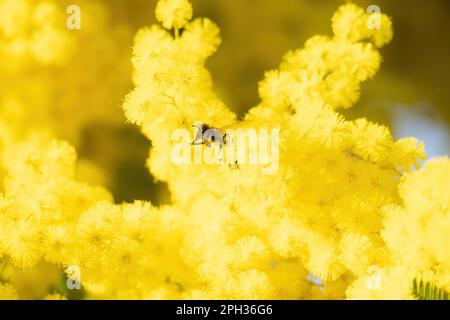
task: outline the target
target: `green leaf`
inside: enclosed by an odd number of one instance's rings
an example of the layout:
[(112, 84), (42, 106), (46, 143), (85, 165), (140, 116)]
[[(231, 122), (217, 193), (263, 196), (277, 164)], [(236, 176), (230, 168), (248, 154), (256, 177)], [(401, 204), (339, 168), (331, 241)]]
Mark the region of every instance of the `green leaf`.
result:
[(412, 290), (411, 294), (418, 300), (449, 300), (449, 292), (443, 289), (439, 288), (430, 282), (424, 283), (422, 279), (420, 281), (416, 278), (414, 278), (412, 286)]

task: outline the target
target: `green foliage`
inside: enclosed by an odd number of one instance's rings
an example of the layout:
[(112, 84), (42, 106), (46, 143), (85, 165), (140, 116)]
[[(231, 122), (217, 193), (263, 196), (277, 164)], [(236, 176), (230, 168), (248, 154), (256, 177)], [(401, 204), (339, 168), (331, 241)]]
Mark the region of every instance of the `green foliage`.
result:
[(425, 282), (422, 280), (418, 281), (416, 277), (413, 281), (412, 295), (418, 300), (449, 300), (450, 293), (445, 290), (439, 288), (433, 284), (429, 282)]

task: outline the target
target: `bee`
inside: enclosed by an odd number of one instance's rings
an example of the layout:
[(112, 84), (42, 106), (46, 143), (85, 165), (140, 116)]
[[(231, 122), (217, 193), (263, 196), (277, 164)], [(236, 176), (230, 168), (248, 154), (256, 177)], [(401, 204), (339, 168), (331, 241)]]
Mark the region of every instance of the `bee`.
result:
[(193, 125), (197, 130), (195, 137), (191, 144), (194, 145), (200, 144), (204, 144), (210, 146), (215, 143), (217, 143), (221, 149), (221, 147), (228, 142), (229, 136), (227, 133), (223, 134), (224, 128), (219, 128), (213, 127), (207, 124)]
[[(195, 135), (194, 139), (191, 143), (191, 145), (205, 145), (208, 147), (218, 146), (218, 155), (220, 155), (222, 150), (225, 145), (229, 145), (232, 146), (234, 138), (236, 138), (225, 132), (225, 130), (230, 129), (242, 129), (250, 125), (254, 122), (248, 120), (244, 121), (238, 121), (222, 127), (216, 127), (206, 124), (197, 124), (191, 125), (197, 129)], [(230, 164), (230, 168), (239, 169), (239, 165), (237, 159), (234, 163)]]
[[(197, 124), (192, 126), (197, 129), (194, 139), (191, 143), (191, 145), (205, 145), (208, 147), (213, 147), (214, 144), (218, 146), (217, 156), (221, 156), (221, 152), (224, 146), (231, 143), (232, 139), (230, 135), (224, 132), (226, 129), (234, 126), (237, 122), (232, 124), (219, 128), (211, 126), (207, 124)], [(239, 168), (237, 161), (232, 165), (234, 169), (235, 168)], [(219, 160), (222, 161), (222, 159)]]
[(192, 126), (197, 129), (194, 139), (191, 144), (193, 145), (200, 144), (204, 144), (210, 147), (212, 144), (225, 145), (233, 141), (232, 140), (231, 136), (224, 131), (227, 129), (241, 129), (247, 127), (254, 122), (251, 120), (246, 120), (244, 121), (237, 121), (227, 125), (219, 128), (211, 126), (207, 124), (193, 124)]

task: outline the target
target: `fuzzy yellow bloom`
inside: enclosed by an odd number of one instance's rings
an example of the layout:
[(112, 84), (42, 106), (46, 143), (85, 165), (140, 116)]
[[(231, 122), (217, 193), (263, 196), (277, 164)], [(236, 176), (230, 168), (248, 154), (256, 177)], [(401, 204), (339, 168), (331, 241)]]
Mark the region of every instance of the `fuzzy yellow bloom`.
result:
[(450, 177), (450, 162), (448, 158), (439, 158), (428, 161), (422, 169), (403, 178), (399, 188), (402, 199), (402, 204), (385, 206), (386, 216), (381, 234), (389, 251), (390, 259), (379, 266), (379, 286), (370, 288), (367, 287), (367, 275), (362, 275), (348, 291), (349, 296), (353, 298), (402, 299), (411, 299), (411, 282), (416, 277), (420, 277), (426, 281), (430, 281), (446, 291), (450, 289), (449, 275), (450, 255), (444, 243), (448, 242), (448, 235), (450, 231), (450, 197), (448, 193)]
[[(94, 123), (101, 122), (111, 126), (124, 123), (123, 115), (117, 107), (129, 86), (130, 81), (127, 76), (130, 68), (128, 46), (124, 41), (131, 34), (128, 26), (121, 25), (109, 26), (108, 21), (111, 15), (106, 6), (97, 0), (82, 0), (76, 4), (82, 8), (83, 23), (80, 30), (71, 30), (67, 28), (67, 4), (56, 0), (37, 1), (33, 0), (0, 0), (0, 150), (7, 145), (22, 141), (39, 132), (50, 138), (54, 137), (66, 139), (76, 146), (80, 145), (83, 138), (83, 131)], [(85, 90), (95, 86), (96, 90)]]
[(59, 294), (55, 293), (53, 294), (49, 294), (44, 297), (44, 300), (67, 300), (67, 298)]
[(18, 299), (18, 295), (16, 289), (12, 286), (8, 284), (4, 284), (6, 285), (0, 285), (0, 300), (16, 300)]
[(73, 223), (77, 221), (79, 215), (97, 200), (111, 198), (108, 192), (102, 188), (90, 186), (76, 181), (75, 172), (75, 167), (76, 156), (73, 148), (66, 143), (54, 140), (49, 143), (45, 142), (26, 143), (17, 145), (5, 159), (7, 170), (4, 185), (4, 191), (0, 199), (0, 205), (2, 212), (0, 219), (0, 246), (16, 266), (23, 267), (31, 267), (38, 263), (40, 259), (44, 257), (51, 262), (58, 262), (72, 255), (66, 245), (70, 240), (73, 230)]

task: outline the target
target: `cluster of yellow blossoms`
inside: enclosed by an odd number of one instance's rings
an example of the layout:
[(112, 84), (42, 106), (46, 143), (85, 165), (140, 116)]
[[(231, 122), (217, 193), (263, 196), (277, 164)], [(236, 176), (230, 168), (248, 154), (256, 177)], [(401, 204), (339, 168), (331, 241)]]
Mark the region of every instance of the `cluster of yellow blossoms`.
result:
[[(156, 8), (156, 17), (161, 24), (140, 30), (136, 36), (132, 56), (134, 88), (124, 101), (123, 108), (129, 121), (139, 126), (152, 145), (148, 161), (149, 170), (157, 179), (167, 182), (171, 195), (172, 205), (157, 207), (143, 200), (128, 204), (115, 204), (107, 190), (81, 183), (75, 168), (76, 157), (73, 148), (64, 142), (38, 139), (9, 145), (2, 154), (5, 177), (0, 204), (0, 253), (3, 257), (0, 274), (0, 298), (28, 297), (27, 286), (20, 285), (18, 274), (27, 270), (55, 268), (56, 273), (69, 266), (78, 266), (85, 298), (192, 299), (218, 298), (225, 299), (410, 298), (413, 278), (423, 278), (446, 290), (450, 290), (450, 252), (445, 247), (450, 229), (450, 161), (446, 158), (431, 160), (422, 168), (420, 162), (426, 158), (422, 144), (413, 137), (394, 141), (387, 127), (372, 123), (364, 118), (348, 122), (335, 110), (351, 107), (358, 99), (361, 82), (373, 78), (382, 61), (377, 49), (392, 39), (391, 21), (384, 15), (380, 16), (381, 29), (367, 28), (370, 16), (354, 4), (341, 6), (332, 18), (333, 36), (315, 36), (307, 41), (304, 48), (287, 53), (278, 70), (268, 71), (259, 85), (260, 101), (238, 125), (244, 128), (278, 128), (280, 132), (279, 168), (275, 175), (263, 175), (258, 164), (175, 164), (170, 160), (175, 143), (172, 133), (181, 128), (192, 131), (192, 125), (198, 121), (219, 128), (234, 122), (237, 118), (213, 92), (211, 75), (203, 64), (216, 50), (221, 41), (218, 28), (210, 19), (199, 18), (192, 20), (192, 8), (188, 0), (160, 0)], [(36, 291), (35, 297), (60, 298), (69, 290)], [(58, 288), (54, 280), (38, 277), (32, 281), (44, 283), (46, 288)]]
[(82, 28), (77, 32), (67, 29), (67, 5), (60, 1), (22, 0), (0, 0), (0, 147), (34, 136), (38, 133), (42, 136), (63, 138), (78, 146), (83, 128), (93, 122), (119, 123), (123, 122), (123, 117), (118, 106), (129, 85), (129, 80), (115, 75), (129, 73), (129, 54), (125, 40), (130, 32), (129, 27), (122, 25), (110, 25), (108, 13), (103, 5), (96, 0), (88, 0), (76, 1), (82, 9)]

